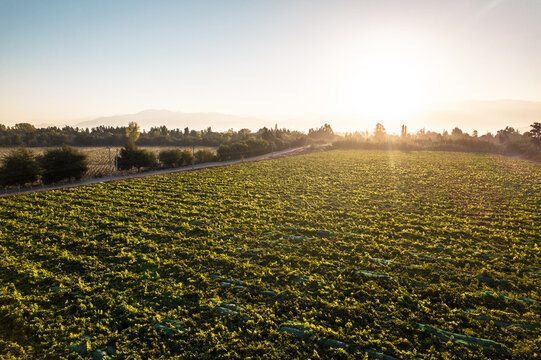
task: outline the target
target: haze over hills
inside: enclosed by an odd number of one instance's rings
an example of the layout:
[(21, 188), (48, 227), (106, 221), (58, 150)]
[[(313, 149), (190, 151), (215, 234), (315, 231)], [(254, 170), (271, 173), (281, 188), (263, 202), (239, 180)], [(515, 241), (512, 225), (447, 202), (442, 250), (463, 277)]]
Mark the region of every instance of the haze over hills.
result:
[(435, 131), (450, 130), (457, 126), (463, 130), (469, 132), (476, 130), (481, 134), (488, 131), (495, 132), (508, 126), (514, 127), (522, 132), (528, 131), (532, 122), (541, 122), (541, 102), (514, 100), (499, 100), (495, 101), (460, 101), (438, 105), (429, 110), (422, 111), (416, 114), (394, 119), (376, 121), (361, 115), (321, 115), (309, 113), (302, 115), (285, 119), (272, 120), (259, 118), (255, 116), (241, 116), (212, 112), (175, 112), (167, 110), (146, 110), (133, 114), (127, 114), (101, 117), (91, 120), (71, 124), (79, 127), (88, 128), (100, 126), (125, 126), (132, 121), (136, 122), (144, 129), (163, 125), (171, 129), (177, 128), (204, 129), (210, 126), (214, 131), (224, 131), (232, 128), (237, 129), (246, 128), (256, 130), (264, 126), (271, 127), (276, 123), (281, 127), (306, 131), (312, 127), (318, 127), (325, 123), (329, 123), (336, 131), (345, 132), (372, 130), (377, 122), (381, 122), (389, 132), (399, 132), (401, 124), (407, 124), (410, 132), (415, 132), (422, 128)]
[[(30, 121), (35, 127), (63, 126), (67, 125), (82, 128), (91, 128), (101, 126), (125, 126), (132, 121), (137, 122), (143, 130), (164, 125), (170, 129), (190, 127), (188, 128), (198, 130), (205, 129), (210, 126), (215, 131), (225, 131), (232, 128), (236, 130), (247, 128), (255, 131), (264, 126), (272, 127), (276, 124), (281, 128), (304, 131), (321, 126), (328, 122), (336, 132), (372, 131), (378, 122), (382, 123), (389, 133), (399, 133), (402, 124), (406, 124), (411, 134), (423, 128), (433, 131), (451, 130), (456, 126), (469, 133), (476, 129), (481, 134), (498, 131), (509, 125), (522, 132), (529, 130), (532, 123), (541, 121), (541, 101), (504, 100), (488, 101), (469, 100), (452, 102), (436, 105), (427, 110), (406, 116), (390, 119), (372, 119), (366, 115), (328, 114), (307, 113), (283, 118), (266, 118), (254, 116), (243, 116), (214, 112), (177, 112), (166, 110), (145, 110), (135, 113), (99, 117), (94, 119), (75, 119), (71, 121), (54, 122), (44, 121)], [(0, 119), (0, 123), (12, 127), (16, 122)]]
[(129, 114), (100, 117), (96, 119), (77, 123), (76, 126), (86, 128), (91, 128), (99, 126), (127, 126), (129, 122), (137, 122), (142, 129), (150, 129), (150, 128), (164, 125), (170, 129), (189, 127), (191, 129), (203, 129), (211, 126), (214, 131), (224, 131), (231, 128), (239, 129), (242, 128), (249, 128), (253, 129), (265, 126), (270, 126), (271, 124), (255, 117), (231, 115), (227, 114), (212, 112), (196, 112), (192, 113), (182, 112), (175, 112), (167, 110), (145, 110), (134, 114)]

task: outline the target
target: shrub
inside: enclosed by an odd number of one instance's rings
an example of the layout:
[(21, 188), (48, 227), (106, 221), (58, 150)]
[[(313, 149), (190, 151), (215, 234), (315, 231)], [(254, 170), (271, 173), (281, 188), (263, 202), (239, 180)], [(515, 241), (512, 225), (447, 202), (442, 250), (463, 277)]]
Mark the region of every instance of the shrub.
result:
[(131, 143), (128, 143), (125, 147), (121, 149), (119, 158), (118, 159), (118, 170), (129, 170), (135, 167), (138, 172), (143, 168), (152, 168), (156, 166), (157, 162), (156, 155), (152, 152), (146, 150), (138, 149)]
[(39, 173), (39, 166), (33, 154), (25, 148), (22, 147), (10, 152), (3, 160), (0, 169), (0, 185), (4, 186), (17, 185), (23, 185), (27, 183), (32, 183), (37, 180)]
[(201, 163), (218, 161), (217, 156), (211, 150), (205, 149), (201, 149), (203, 150), (198, 150), (195, 154), (195, 163)]
[(252, 156), (260, 155), (271, 152), (273, 147), (271, 142), (261, 139), (249, 139), (245, 141), (236, 142), (229, 145), (222, 145), (217, 149), (217, 153), (220, 160), (224, 161), (229, 160), (242, 158)]
[(189, 150), (182, 151), (179, 149), (173, 149), (169, 150), (164, 150), (160, 151), (158, 158), (162, 165), (167, 168), (184, 166), (192, 163), (193, 156)]
[(88, 169), (87, 160), (87, 155), (69, 146), (65, 145), (58, 149), (52, 149), (47, 151), (38, 159), (42, 169), (42, 179), (43, 183), (48, 184), (68, 179), (69, 180), (73, 179), (78, 180), (81, 178)]
[(248, 148), (247, 152), (249, 157), (250, 156), (255, 156), (264, 154), (269, 153), (272, 151), (272, 144), (268, 141), (261, 139), (249, 139), (245, 142)]
[(194, 160), (194, 158), (192, 154), (193, 153), (188, 150), (184, 150), (183, 152), (182, 150), (182, 155), (183, 163), (182, 161), (183, 166), (186, 165), (191, 165)]
[(229, 145), (223, 144), (219, 146), (217, 150), (217, 157), (222, 161), (230, 160), (230, 154), (231, 150)]

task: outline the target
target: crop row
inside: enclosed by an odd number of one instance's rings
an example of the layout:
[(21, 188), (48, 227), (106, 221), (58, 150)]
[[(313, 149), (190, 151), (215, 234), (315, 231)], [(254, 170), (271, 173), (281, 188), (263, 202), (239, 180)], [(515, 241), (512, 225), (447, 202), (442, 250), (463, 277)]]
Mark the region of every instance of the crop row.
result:
[(0, 200), (0, 323), (0, 352), (14, 358), (172, 358), (360, 358), (399, 359), (434, 358), (534, 358), (539, 355), (541, 331), (540, 275), (541, 186), (539, 165), (497, 156), (454, 153), (362, 151), (334, 151), (256, 163), (62, 190)]

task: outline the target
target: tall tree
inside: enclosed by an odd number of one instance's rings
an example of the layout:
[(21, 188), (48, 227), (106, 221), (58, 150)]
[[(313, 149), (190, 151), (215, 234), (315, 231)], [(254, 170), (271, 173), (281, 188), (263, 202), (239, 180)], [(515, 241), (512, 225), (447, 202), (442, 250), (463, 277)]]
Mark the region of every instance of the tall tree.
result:
[(376, 139), (380, 140), (385, 136), (386, 132), (386, 130), (382, 124), (378, 123), (377, 123), (374, 131), (374, 135), (376, 138)]
[(402, 125), (401, 132), (401, 136), (403, 137), (407, 136), (407, 127), (406, 125)]
[(136, 140), (139, 138), (140, 134), (140, 129), (139, 125), (135, 122), (129, 122), (128, 126), (126, 129), (126, 135), (128, 139), (128, 142), (135, 144)]
[(541, 146), (541, 123), (539, 122), (534, 122), (531, 126), (532, 129), (529, 132), (531, 140), (536, 146)]

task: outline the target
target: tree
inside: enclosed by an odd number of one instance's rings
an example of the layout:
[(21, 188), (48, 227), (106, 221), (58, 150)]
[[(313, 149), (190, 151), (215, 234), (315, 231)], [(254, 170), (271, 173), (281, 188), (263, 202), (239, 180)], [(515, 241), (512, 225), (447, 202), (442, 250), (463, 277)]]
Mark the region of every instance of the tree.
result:
[(531, 125), (530, 125), (532, 129), (529, 131), (529, 135), (532, 142), (537, 146), (541, 146), (541, 123), (537, 122), (535, 122)]
[(454, 137), (460, 137), (464, 135), (463, 132), (460, 128), (456, 127), (452, 130), (451, 135)]
[(509, 142), (510, 138), (511, 138), (515, 136), (519, 136), (520, 134), (517, 130), (512, 127), (507, 126), (505, 129), (499, 130), (497, 132), (496, 137), (499, 141), (499, 142), (503, 144), (504, 143)]
[(195, 163), (213, 162), (218, 160), (215, 154), (211, 150), (205, 149), (200, 149), (202, 150), (198, 150), (195, 154)]
[(3, 160), (0, 169), (0, 185), (4, 186), (17, 185), (23, 185), (27, 183), (32, 183), (37, 180), (39, 173), (39, 166), (34, 156), (30, 151), (23, 147), (10, 152)]
[(386, 131), (383, 125), (379, 123), (377, 123), (374, 131), (374, 135), (377, 139), (381, 139), (385, 136), (386, 132)]
[(406, 125), (402, 125), (401, 132), (401, 137), (406, 137), (407, 135), (407, 127)]
[(231, 160), (233, 155), (232, 152), (231, 146), (230, 145), (222, 144), (218, 147), (217, 151), (217, 155), (220, 160), (223, 161)]
[(138, 172), (143, 168), (151, 168), (156, 166), (157, 162), (156, 155), (152, 152), (145, 150), (141, 150), (136, 147), (132, 142), (128, 142), (125, 147), (121, 149), (120, 154), (118, 158), (118, 170), (129, 170), (135, 167)]
[[(157, 160), (156, 156), (153, 152), (138, 149), (135, 143), (140, 135), (140, 128), (136, 122), (129, 122), (128, 126), (126, 129), (126, 135), (128, 140), (124, 148), (121, 149), (119, 158), (117, 158), (118, 170), (129, 170), (135, 167), (139, 173), (142, 168), (151, 168), (157, 166)], [(160, 128), (156, 128), (159, 132)]]
[(309, 137), (315, 140), (325, 141), (329, 141), (334, 139), (334, 132), (329, 124), (325, 123), (323, 126), (318, 129), (315, 130), (311, 128), (308, 133), (308, 137)]
[(172, 149), (170, 150), (161, 150), (158, 156), (160, 162), (166, 167), (178, 167), (187, 165), (191, 164), (192, 160), (192, 153), (188, 150), (181, 151), (180, 149)]
[(87, 160), (87, 155), (67, 145), (63, 145), (61, 149), (52, 149), (45, 152), (38, 160), (42, 169), (42, 181), (46, 184), (57, 182), (62, 180), (71, 179), (79, 180), (88, 169)]
[(129, 122), (128, 126), (126, 129), (126, 135), (128, 139), (128, 142), (133, 144), (135, 145), (136, 140), (139, 138), (140, 134), (140, 129), (139, 125), (135, 122)]
[(28, 123), (19, 123), (15, 125), (14, 124), (13, 129), (19, 140), (20, 138), (20, 145), (27, 144), (25, 145), (36, 146), (36, 128), (32, 125)]

